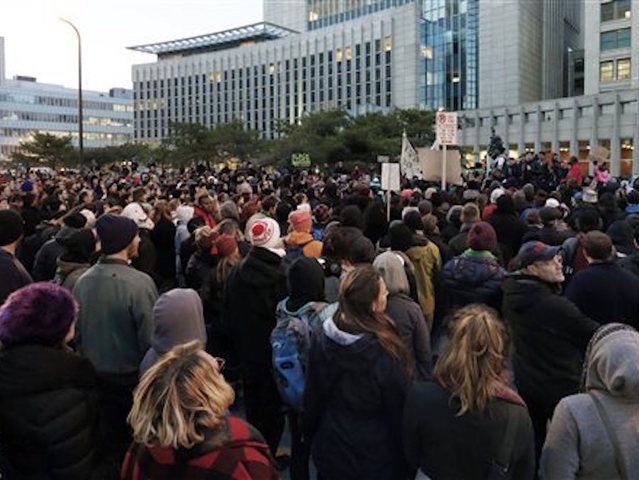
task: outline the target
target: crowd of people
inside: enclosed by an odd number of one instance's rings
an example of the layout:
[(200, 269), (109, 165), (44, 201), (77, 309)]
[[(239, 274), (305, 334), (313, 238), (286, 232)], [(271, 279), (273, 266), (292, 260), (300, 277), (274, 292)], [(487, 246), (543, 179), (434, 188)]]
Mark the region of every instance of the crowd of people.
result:
[[(574, 156), (565, 166), (541, 153), (492, 163), (487, 171), (468, 171), (462, 185), (443, 190), (418, 178), (406, 179), (387, 205), (375, 169), (275, 170), (242, 163), (237, 169), (137, 167), (120, 167), (52, 172), (12, 170), (0, 175), (0, 469), (4, 479), (118, 479), (129, 480), (278, 479), (286, 469), (293, 480), (382, 479), (630, 479), (639, 474), (639, 361), (639, 181), (613, 179), (602, 162), (587, 176)], [(284, 431), (290, 431), (290, 453), (281, 446)]]

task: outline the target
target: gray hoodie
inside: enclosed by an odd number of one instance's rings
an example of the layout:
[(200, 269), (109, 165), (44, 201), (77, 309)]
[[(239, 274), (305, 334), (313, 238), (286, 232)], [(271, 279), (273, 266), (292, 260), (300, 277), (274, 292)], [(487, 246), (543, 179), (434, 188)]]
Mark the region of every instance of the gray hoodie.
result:
[(151, 339), (151, 346), (144, 357), (140, 365), (140, 377), (153, 366), (157, 360), (175, 346), (197, 340), (205, 344), (207, 339), (205, 327), (202, 303), (200, 298), (196, 291), (191, 289), (172, 289), (159, 297), (153, 308), (153, 331)]
[[(561, 400), (555, 410), (540, 460), (540, 475), (543, 480), (568, 479), (616, 480), (620, 478), (616, 468), (612, 445), (591, 395), (597, 395), (608, 417), (620, 445), (622, 459), (630, 479), (639, 478), (639, 392), (639, 333), (630, 327), (613, 324), (607, 324), (594, 335), (601, 339), (592, 341), (585, 369), (585, 386), (587, 393), (572, 395)], [(598, 334), (604, 329), (615, 330), (604, 336)]]

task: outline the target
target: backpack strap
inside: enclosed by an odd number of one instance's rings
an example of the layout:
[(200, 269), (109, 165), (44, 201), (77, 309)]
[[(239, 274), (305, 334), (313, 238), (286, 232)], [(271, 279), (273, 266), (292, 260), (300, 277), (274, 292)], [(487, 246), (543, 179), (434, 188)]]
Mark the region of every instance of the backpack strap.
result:
[(505, 434), (500, 444), (499, 450), (492, 464), (499, 469), (504, 476), (510, 471), (511, 465), (511, 458), (515, 442), (515, 438), (518, 430), (519, 422), (519, 416), (517, 413), (514, 405), (508, 405), (507, 412), (507, 424)]
[(622, 480), (628, 480), (629, 478), (625, 465), (621, 451), (619, 439), (615, 434), (615, 431), (611, 424), (608, 416), (605, 411), (601, 402), (593, 392), (587, 392), (594, 404), (602, 421), (608, 437), (612, 446), (617, 473)]

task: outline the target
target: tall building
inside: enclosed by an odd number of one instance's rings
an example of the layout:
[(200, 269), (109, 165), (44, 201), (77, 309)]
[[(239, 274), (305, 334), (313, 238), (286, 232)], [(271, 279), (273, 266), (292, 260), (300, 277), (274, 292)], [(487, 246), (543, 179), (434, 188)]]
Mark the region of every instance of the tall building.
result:
[[(78, 145), (78, 93), (76, 89), (55, 85), (38, 83), (34, 77), (17, 76), (12, 79), (4, 79), (4, 39), (0, 37), (0, 79), (0, 160), (6, 160), (11, 152), (18, 150), (20, 143), (27, 140), (36, 132), (71, 136), (73, 144)], [(108, 92), (83, 91), (84, 147), (89, 148), (120, 145), (131, 140), (133, 132), (133, 106), (132, 91), (125, 89), (112, 89)]]
[(546, 0), (540, 1), (518, 0), (491, 0), (479, 2), (479, 59), (479, 107), (485, 108), (507, 104), (514, 105), (522, 103), (562, 97), (568, 95), (570, 88), (568, 84), (571, 51), (582, 49), (583, 40), (581, 16), (582, 1), (578, 0)]
[(614, 0), (604, 1), (585, 1), (585, 93), (590, 94), (630, 88), (639, 89), (639, 2), (630, 0)]

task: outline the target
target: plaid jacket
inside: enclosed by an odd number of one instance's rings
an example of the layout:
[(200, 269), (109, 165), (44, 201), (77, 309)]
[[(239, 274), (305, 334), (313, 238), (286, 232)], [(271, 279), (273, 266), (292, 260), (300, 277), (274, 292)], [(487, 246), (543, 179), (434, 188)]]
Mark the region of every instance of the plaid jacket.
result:
[(279, 480), (281, 476), (260, 433), (241, 419), (234, 417), (229, 417), (226, 425), (219, 431), (209, 434), (203, 443), (188, 450), (175, 450), (169, 447), (148, 447), (134, 442), (126, 454), (121, 473), (122, 480)]

